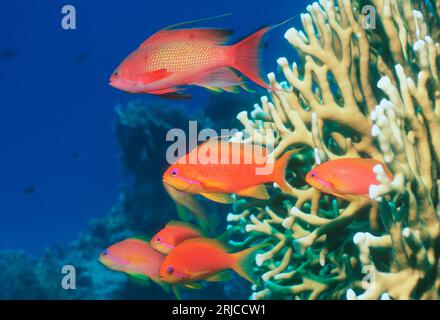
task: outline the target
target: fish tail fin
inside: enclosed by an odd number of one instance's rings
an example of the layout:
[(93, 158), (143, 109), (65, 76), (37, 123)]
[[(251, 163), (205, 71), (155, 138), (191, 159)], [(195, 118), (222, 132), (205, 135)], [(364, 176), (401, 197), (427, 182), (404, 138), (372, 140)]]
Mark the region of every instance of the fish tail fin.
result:
[(232, 253), (233, 263), (232, 269), (240, 275), (252, 283), (256, 285), (259, 280), (253, 269), (255, 264), (255, 259), (259, 250), (266, 246), (268, 244), (261, 244), (255, 246), (233, 254)]
[(270, 89), (269, 85), (263, 80), (263, 74), (261, 54), (263, 46), (262, 40), (264, 36), (272, 27), (264, 27), (244, 39), (231, 47), (232, 51), (231, 52), (232, 67), (238, 70), (251, 80), (260, 86), (266, 89)]
[(280, 188), (284, 193), (288, 193), (289, 194), (292, 188), (288, 182), (287, 181), (285, 177), (287, 167), (292, 156), (293, 155), (297, 153), (304, 148), (302, 148), (298, 149), (290, 150), (286, 152), (275, 162), (274, 175), (274, 181)]

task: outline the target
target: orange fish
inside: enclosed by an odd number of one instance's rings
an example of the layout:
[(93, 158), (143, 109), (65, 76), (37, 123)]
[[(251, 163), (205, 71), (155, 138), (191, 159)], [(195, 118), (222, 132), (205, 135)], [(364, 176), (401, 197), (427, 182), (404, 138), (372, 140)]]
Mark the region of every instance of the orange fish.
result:
[(360, 158), (344, 158), (329, 161), (315, 167), (306, 176), (306, 182), (313, 187), (325, 193), (331, 194), (346, 199), (351, 199), (354, 197), (368, 197), (370, 185), (376, 185), (380, 184), (373, 170), (376, 165), (381, 165), (389, 179), (393, 179), (393, 176), (385, 164), (377, 160)]
[(225, 29), (204, 28), (174, 29), (176, 25), (166, 28), (153, 35), (144, 42), (122, 62), (112, 74), (110, 80), (110, 85), (121, 90), (131, 93), (147, 93), (169, 98), (188, 98), (192, 97), (182, 92), (181, 85), (194, 85), (204, 87), (215, 92), (227, 91), (232, 92), (237, 92), (239, 87), (245, 88), (243, 79), (237, 75), (233, 69), (238, 70), (258, 85), (268, 88), (261, 75), (260, 51), (263, 36), (273, 27), (267, 27), (263, 28), (241, 41), (233, 45), (225, 45), (233, 31)]
[(152, 248), (147, 241), (137, 238), (130, 238), (114, 244), (105, 250), (100, 254), (99, 261), (108, 268), (113, 270), (126, 273), (133, 281), (140, 283), (147, 283), (149, 279), (167, 289), (159, 278), (159, 270), (165, 256)]
[(191, 152), (177, 160), (174, 164), (169, 167), (163, 175), (163, 183), (183, 192), (201, 195), (211, 200), (222, 203), (232, 203), (235, 199), (229, 194), (233, 194), (267, 200), (269, 196), (264, 183), (276, 182), (282, 190), (286, 191), (290, 188), (285, 180), (285, 171), (292, 154), (298, 150), (288, 151), (276, 161), (272, 161), (268, 156), (268, 151), (265, 147), (257, 145), (223, 141), (216, 139), (212, 139), (195, 148)]
[(166, 224), (166, 226), (155, 235), (152, 238), (150, 242), (151, 246), (156, 250), (164, 254), (168, 254), (170, 252), (178, 245), (184, 241), (189, 239), (203, 237), (205, 233), (196, 227), (190, 224), (178, 221), (171, 221)]
[(181, 284), (185, 286), (195, 288), (197, 280), (216, 281), (228, 280), (228, 270), (233, 270), (252, 283), (256, 282), (253, 272), (253, 267), (257, 252), (263, 246), (257, 246), (235, 253), (229, 253), (220, 241), (208, 238), (194, 238), (183, 242), (179, 245), (167, 255), (160, 269), (160, 279), (166, 283), (173, 284)]

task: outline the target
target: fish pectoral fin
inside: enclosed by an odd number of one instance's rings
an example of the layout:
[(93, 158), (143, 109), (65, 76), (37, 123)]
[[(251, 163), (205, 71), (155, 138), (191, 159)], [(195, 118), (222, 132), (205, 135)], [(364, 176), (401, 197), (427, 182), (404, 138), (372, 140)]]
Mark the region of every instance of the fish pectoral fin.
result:
[(149, 286), (150, 284), (150, 278), (147, 276), (142, 274), (138, 274), (137, 273), (133, 274), (127, 274), (128, 278), (134, 283), (138, 285), (145, 286)]
[(151, 278), (151, 279), (154, 283), (158, 285), (167, 293), (171, 292), (170, 291), (170, 286), (167, 284), (163, 282), (158, 279), (155, 279)]
[(177, 286), (171, 286), (172, 288), (172, 290), (174, 294), (175, 295), (177, 300), (182, 300), (182, 297), (179, 291)]
[(227, 281), (231, 279), (231, 273), (229, 270), (225, 270), (216, 273), (206, 278), (206, 281), (211, 282), (218, 282)]
[(152, 91), (146, 91), (146, 93), (157, 95), (160, 97), (168, 99), (177, 100), (184, 100), (191, 99), (193, 95), (184, 92), (184, 90), (176, 88), (177, 87), (174, 87), (170, 88)]
[(157, 81), (162, 79), (172, 74), (173, 73), (168, 71), (164, 68), (160, 69), (152, 71), (148, 71), (144, 73), (138, 77), (138, 80), (143, 82), (144, 83), (149, 83)]
[(191, 289), (201, 289), (202, 287), (203, 286), (199, 283), (193, 282), (195, 283), (190, 283), (184, 284), (184, 287)]
[(269, 199), (269, 195), (266, 187), (263, 183), (262, 185), (255, 186), (238, 191), (236, 194), (241, 196), (250, 197), (266, 200)]
[(206, 88), (212, 91), (221, 92), (221, 91), (236, 92), (238, 86), (240, 86), (244, 83), (242, 78), (238, 77), (232, 69), (228, 67), (221, 67), (204, 73), (192, 81), (191, 84), (201, 86)]
[(188, 100), (192, 98), (192, 95), (190, 94), (181, 93), (177, 92), (175, 92), (173, 93), (162, 94), (158, 96), (166, 99), (175, 100)]
[(216, 193), (201, 193), (201, 195), (210, 200), (221, 203), (228, 204), (235, 202), (235, 199), (230, 194)]

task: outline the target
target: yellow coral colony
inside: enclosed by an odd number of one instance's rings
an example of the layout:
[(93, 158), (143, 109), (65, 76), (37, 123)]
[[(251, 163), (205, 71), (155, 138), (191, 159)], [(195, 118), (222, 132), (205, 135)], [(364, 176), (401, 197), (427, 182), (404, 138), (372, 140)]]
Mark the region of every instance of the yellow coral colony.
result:
[[(294, 161), (287, 177), (292, 186), (289, 194), (284, 194), (275, 186), (270, 201), (238, 200), (234, 206), (235, 211), (227, 216), (229, 225), (241, 230), (244, 240), (230, 243), (238, 247), (264, 241), (272, 242), (272, 247), (256, 257), (256, 268), (263, 280), (261, 286), (253, 286), (252, 299), (438, 299), (440, 292), (440, 203), (439, 199), (440, 123), (440, 84), (439, 75), (440, 39), (440, 1), (406, 0), (337, 1), (323, 0), (309, 5), (301, 18), (304, 31), (289, 29), (284, 36), (300, 55), (301, 63), (297, 64), (282, 58), (278, 59), (285, 81), (279, 83), (274, 73), (268, 75), (273, 90), (270, 98), (263, 97), (252, 113), (242, 112), (238, 116), (245, 129), (232, 139), (275, 147), (274, 156), (278, 159), (289, 147), (308, 146)], [(394, 180), (389, 182), (380, 165), (374, 169), (381, 184), (370, 188), (370, 199), (344, 201), (321, 193), (305, 184), (297, 170), (301, 166), (310, 169), (314, 164), (341, 157), (368, 157), (384, 161), (394, 173)], [(368, 20), (375, 14), (375, 26)]]

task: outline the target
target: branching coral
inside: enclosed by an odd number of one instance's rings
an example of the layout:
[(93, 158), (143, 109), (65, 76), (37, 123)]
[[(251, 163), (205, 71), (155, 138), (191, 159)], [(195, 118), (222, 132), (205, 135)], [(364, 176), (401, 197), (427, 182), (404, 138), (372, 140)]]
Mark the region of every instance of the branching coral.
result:
[[(245, 246), (261, 241), (272, 242), (272, 248), (256, 257), (256, 271), (261, 274), (262, 285), (253, 287), (253, 299), (281, 298), (286, 299), (438, 299), (440, 294), (440, 189), (440, 91), (439, 66), (440, 62), (439, 1), (372, 0), (368, 1), (322, 0), (307, 7), (308, 13), (301, 16), (304, 31), (289, 29), (284, 36), (299, 53), (302, 63), (289, 64), (286, 58), (278, 59), (285, 81), (278, 82), (274, 73), (268, 75), (272, 87), (271, 98), (264, 97), (251, 113), (241, 112), (238, 117), (245, 129), (232, 139), (273, 147), (273, 154), (276, 159), (289, 148), (306, 146), (294, 159), (286, 175), (291, 186), (288, 194), (281, 192), (275, 184), (272, 198), (267, 201), (238, 200), (228, 218), (230, 226), (238, 226), (246, 239), (230, 243), (236, 246)], [(370, 185), (370, 198), (355, 198), (349, 201), (339, 199), (309, 187), (302, 177), (313, 165), (342, 157), (358, 157), (373, 158), (384, 162), (393, 173), (393, 181), (388, 180), (380, 164), (373, 169), (381, 185)]]

